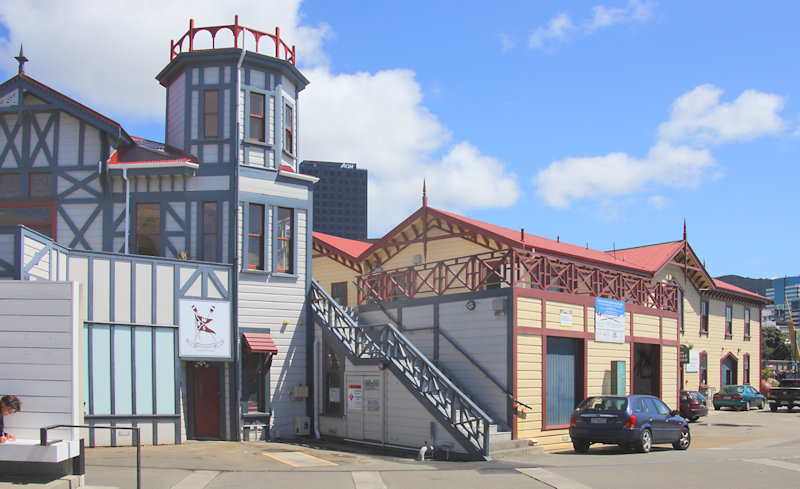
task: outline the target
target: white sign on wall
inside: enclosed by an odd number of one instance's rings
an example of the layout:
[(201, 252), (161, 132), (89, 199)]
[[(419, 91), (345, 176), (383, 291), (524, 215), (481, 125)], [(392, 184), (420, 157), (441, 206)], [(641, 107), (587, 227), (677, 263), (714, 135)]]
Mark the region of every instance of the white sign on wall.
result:
[(624, 343), (625, 339), (625, 302), (611, 299), (595, 297), (595, 341), (602, 342)]
[(354, 385), (350, 384), (352, 385), (348, 385), (348, 410), (361, 411), (362, 409), (362, 397), (363, 391), (361, 385)]
[(560, 309), (560, 326), (573, 326), (572, 315), (572, 309)]
[(699, 352), (693, 349), (689, 351), (689, 361), (686, 365), (686, 373), (695, 372), (699, 372)]
[(190, 300), (179, 300), (179, 357), (220, 360), (232, 359), (232, 353), (230, 303), (225, 301)]

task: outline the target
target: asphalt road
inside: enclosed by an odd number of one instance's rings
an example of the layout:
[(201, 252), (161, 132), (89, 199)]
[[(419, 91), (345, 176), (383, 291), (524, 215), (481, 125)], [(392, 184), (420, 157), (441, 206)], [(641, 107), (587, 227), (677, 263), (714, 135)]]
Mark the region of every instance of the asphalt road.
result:
[[(612, 489), (642, 487), (652, 489), (700, 486), (739, 488), (752, 487), (798, 487), (800, 479), (800, 411), (772, 413), (767, 409), (742, 412), (725, 410), (712, 412), (692, 425), (692, 444), (688, 451), (676, 451), (670, 445), (656, 446), (650, 454), (638, 454), (613, 446), (593, 446), (587, 455), (568, 452), (498, 459), (488, 462), (419, 462), (410, 457), (380, 455), (363, 448), (341, 448), (313, 443), (306, 444), (211, 442), (186, 442), (181, 446), (143, 447), (143, 489), (286, 488), (309, 489), (319, 487), (366, 489), (415, 489), (432, 486), (438, 489), (503, 488)], [(126, 448), (90, 448), (87, 452), (86, 485), (135, 489), (135, 451)]]

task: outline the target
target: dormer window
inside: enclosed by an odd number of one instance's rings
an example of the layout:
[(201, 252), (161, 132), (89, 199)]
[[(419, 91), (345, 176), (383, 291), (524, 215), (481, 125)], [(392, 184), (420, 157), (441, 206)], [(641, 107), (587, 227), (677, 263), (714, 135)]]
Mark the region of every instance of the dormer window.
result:
[(260, 93), (250, 92), (249, 140), (264, 142), (265, 140), (265, 95)]
[(219, 138), (219, 97), (218, 90), (204, 90), (203, 123), (203, 132), (204, 138)]

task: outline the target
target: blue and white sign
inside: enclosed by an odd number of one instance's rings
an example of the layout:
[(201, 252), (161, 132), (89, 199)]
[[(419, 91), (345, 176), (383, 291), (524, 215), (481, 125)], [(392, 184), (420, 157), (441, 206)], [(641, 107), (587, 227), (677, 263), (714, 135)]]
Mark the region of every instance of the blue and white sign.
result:
[(597, 297), (595, 301), (595, 341), (601, 342), (624, 343), (625, 339), (625, 303), (621, 301)]

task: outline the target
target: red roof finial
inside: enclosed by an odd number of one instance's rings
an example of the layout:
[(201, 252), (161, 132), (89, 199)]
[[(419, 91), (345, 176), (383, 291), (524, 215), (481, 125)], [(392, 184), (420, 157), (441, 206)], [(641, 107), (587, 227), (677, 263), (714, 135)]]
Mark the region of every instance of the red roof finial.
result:
[(423, 183), (423, 190), (422, 203), (423, 207), (427, 207), (427, 199), (426, 186), (426, 182), (424, 178)]
[(686, 220), (686, 218), (684, 218), (683, 235), (683, 240), (686, 241), (687, 237)]

